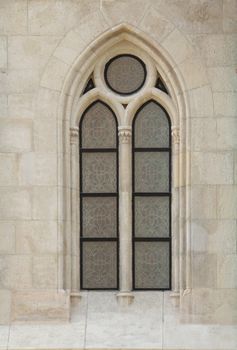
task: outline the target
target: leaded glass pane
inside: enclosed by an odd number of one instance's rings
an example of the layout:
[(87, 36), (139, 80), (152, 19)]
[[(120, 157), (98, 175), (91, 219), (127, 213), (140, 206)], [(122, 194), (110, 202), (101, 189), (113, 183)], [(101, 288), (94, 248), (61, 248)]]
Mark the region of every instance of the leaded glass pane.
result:
[(140, 289), (144, 288), (147, 289), (168, 289), (169, 287), (169, 242), (135, 242), (135, 288)]
[(122, 55), (114, 58), (107, 63), (105, 71), (105, 79), (109, 87), (114, 91), (118, 93), (125, 94), (129, 94), (135, 92), (140, 89), (143, 85), (146, 77), (146, 71), (145, 66), (141, 60), (134, 56), (130, 55)]
[(111, 110), (103, 103), (98, 101), (91, 106), (84, 115), (82, 123), (82, 130), (81, 134), (82, 140), (82, 148), (116, 148), (116, 136), (117, 130), (115, 118)]
[(160, 148), (169, 147), (169, 123), (166, 114), (162, 108), (155, 102), (151, 101), (145, 105), (138, 113), (135, 123), (135, 147)]
[(135, 197), (135, 237), (169, 237), (169, 197)]
[(96, 289), (117, 288), (117, 251), (116, 242), (83, 242), (83, 288), (86, 289)]
[(82, 205), (83, 211), (82, 209), (83, 231), (83, 237), (116, 237), (117, 231), (117, 198), (111, 197), (84, 197), (82, 200)]
[(169, 192), (169, 152), (135, 152), (135, 192)]
[(116, 192), (116, 167), (117, 169), (116, 162), (116, 153), (112, 153), (108, 152), (102, 153), (97, 152), (95, 153), (82, 153), (82, 188), (83, 192), (88, 193), (101, 193)]
[(84, 115), (82, 123), (82, 130), (81, 134), (82, 140), (82, 148), (116, 148), (116, 135), (117, 131), (116, 122), (113, 114), (111, 110), (102, 102), (98, 101), (91, 106)]

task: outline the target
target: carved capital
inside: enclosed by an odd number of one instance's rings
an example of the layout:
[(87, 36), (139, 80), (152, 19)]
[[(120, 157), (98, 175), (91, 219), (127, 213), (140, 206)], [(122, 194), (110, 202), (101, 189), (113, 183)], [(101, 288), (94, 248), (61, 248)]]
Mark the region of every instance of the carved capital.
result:
[(118, 132), (119, 138), (121, 143), (130, 143), (131, 141), (132, 131), (130, 130), (132, 130), (130, 126), (120, 126), (122, 127), (118, 127)]
[(71, 128), (70, 129), (70, 142), (71, 144), (75, 144), (78, 143), (79, 133), (79, 128), (77, 127), (73, 127)]
[(174, 144), (179, 144), (180, 142), (180, 132), (179, 127), (175, 126), (171, 128), (173, 129), (172, 130), (171, 132), (172, 136), (172, 140)]

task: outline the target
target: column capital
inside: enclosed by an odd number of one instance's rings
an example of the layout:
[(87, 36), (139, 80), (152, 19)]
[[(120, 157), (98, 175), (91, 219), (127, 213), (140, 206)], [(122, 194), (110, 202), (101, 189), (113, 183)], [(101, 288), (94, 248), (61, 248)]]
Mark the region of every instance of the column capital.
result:
[(180, 130), (178, 126), (172, 126), (171, 131), (172, 138), (172, 142), (175, 144), (179, 144), (180, 142)]
[(131, 126), (119, 126), (118, 128), (118, 132), (119, 138), (121, 143), (129, 143), (131, 142), (132, 130)]
[(70, 142), (71, 144), (75, 144), (78, 143), (79, 133), (79, 128), (77, 127), (71, 127), (70, 130)]

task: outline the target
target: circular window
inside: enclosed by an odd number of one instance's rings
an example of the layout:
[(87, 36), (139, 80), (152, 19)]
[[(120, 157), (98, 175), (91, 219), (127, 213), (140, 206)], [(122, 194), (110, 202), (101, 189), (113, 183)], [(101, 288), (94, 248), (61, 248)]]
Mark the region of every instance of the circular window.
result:
[(124, 95), (128, 95), (137, 92), (144, 84), (146, 77), (146, 67), (144, 63), (137, 57), (133, 55), (128, 54), (124, 54), (114, 57), (109, 60), (105, 66), (105, 79), (106, 83), (111, 90), (119, 94)]

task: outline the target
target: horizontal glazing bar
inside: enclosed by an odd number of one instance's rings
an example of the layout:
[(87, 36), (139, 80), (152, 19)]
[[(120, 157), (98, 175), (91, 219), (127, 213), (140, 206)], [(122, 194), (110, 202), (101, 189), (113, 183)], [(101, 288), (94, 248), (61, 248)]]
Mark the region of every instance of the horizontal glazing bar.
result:
[(139, 241), (142, 242), (147, 242), (145, 241), (149, 242), (154, 241), (169, 242), (171, 241), (171, 237), (137, 237), (133, 236), (133, 240), (139, 242)]
[(142, 196), (140, 197), (145, 196), (171, 196), (171, 192), (156, 192), (158, 193), (152, 192), (133, 192), (133, 196)]
[(117, 191), (116, 193), (80, 193), (80, 196), (83, 197), (117, 197), (118, 195)]
[(96, 241), (94, 242), (99, 241), (103, 242), (108, 241), (112, 241), (116, 242), (118, 241), (118, 237), (85, 237), (81, 236), (80, 239), (82, 241)]
[(171, 148), (133, 148), (134, 152), (167, 152), (171, 151)]
[(116, 152), (119, 150), (116, 148), (83, 148), (85, 149), (81, 148), (80, 150), (81, 152), (90, 153), (97, 153), (112, 152)]

